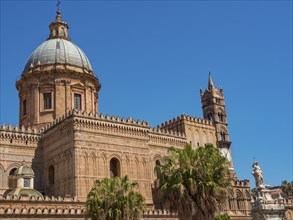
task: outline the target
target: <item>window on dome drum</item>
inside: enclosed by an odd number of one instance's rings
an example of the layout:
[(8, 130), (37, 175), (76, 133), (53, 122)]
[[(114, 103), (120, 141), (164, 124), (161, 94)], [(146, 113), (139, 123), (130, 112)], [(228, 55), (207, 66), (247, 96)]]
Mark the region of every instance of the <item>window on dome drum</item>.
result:
[(23, 116), (27, 114), (27, 107), (26, 109), (27, 105), (27, 101), (25, 100), (24, 99), (22, 103), (23, 111)]
[(62, 26), (61, 30), (61, 34), (59, 35), (64, 36), (64, 28)]
[(51, 165), (48, 170), (48, 175), (49, 183), (53, 185), (54, 183), (54, 174), (55, 176), (54, 171), (54, 167)]
[(24, 187), (30, 187), (30, 179), (28, 178), (24, 178)]
[(58, 36), (58, 27), (56, 27), (55, 30), (55, 35)]
[(52, 93), (43, 93), (44, 107), (44, 109), (52, 109)]
[(120, 176), (120, 163), (118, 159), (114, 158), (113, 157), (110, 161), (110, 177), (113, 178), (117, 176)]
[(16, 188), (17, 178), (15, 174), (14, 176), (14, 174), (17, 169), (18, 168), (13, 168), (9, 173), (8, 179), (8, 183), (9, 189), (13, 189)]
[(75, 92), (74, 97), (74, 109), (81, 110), (81, 95), (80, 94), (76, 94)]

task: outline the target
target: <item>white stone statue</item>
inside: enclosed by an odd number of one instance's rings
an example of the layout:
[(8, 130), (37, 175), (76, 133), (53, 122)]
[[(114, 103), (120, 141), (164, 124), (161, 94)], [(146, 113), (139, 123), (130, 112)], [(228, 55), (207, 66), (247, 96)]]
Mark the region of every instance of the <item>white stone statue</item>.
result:
[(263, 177), (263, 173), (257, 161), (255, 161), (252, 166), (254, 169), (252, 173), (253, 174), (255, 179), (256, 187), (259, 187), (264, 185)]

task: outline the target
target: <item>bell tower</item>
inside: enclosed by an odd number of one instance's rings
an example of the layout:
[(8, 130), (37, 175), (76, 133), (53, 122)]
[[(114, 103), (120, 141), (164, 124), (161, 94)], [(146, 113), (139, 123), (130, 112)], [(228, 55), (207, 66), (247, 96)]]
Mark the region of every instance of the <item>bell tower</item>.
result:
[(216, 133), (217, 146), (223, 156), (225, 156), (228, 160), (232, 169), (233, 169), (232, 159), (230, 147), (231, 143), (229, 136), (225, 102), (224, 99), (224, 92), (223, 88), (217, 89), (219, 88), (215, 87), (209, 72), (208, 83), (208, 88), (203, 92), (201, 88), (200, 92), (204, 119), (212, 121), (215, 127)]

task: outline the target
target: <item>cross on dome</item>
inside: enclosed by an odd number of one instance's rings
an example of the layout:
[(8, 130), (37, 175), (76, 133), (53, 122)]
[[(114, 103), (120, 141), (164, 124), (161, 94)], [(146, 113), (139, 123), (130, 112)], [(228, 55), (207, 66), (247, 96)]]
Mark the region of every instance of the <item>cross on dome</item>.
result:
[(54, 22), (52, 22), (49, 26), (50, 31), (50, 35), (48, 39), (50, 39), (61, 38), (66, 40), (70, 40), (68, 35), (68, 31), (69, 27), (67, 23), (63, 21), (62, 20), (60, 8), (60, 1), (58, 1), (57, 6), (58, 7), (56, 13), (56, 18)]

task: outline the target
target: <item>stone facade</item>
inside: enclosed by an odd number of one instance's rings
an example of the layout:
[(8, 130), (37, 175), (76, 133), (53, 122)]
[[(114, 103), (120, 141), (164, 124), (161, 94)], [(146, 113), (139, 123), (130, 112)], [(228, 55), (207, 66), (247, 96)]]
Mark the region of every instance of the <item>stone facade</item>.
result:
[[(19, 114), (20, 127), (1, 125), (0, 130), (0, 194), (6, 195), (0, 198), (0, 217), (21, 215), (36, 219), (40, 218), (40, 214), (45, 214), (43, 219), (54, 218), (58, 215), (65, 219), (84, 219), (84, 208), (86, 197), (96, 179), (101, 179), (107, 177), (128, 175), (131, 180), (139, 183), (139, 191), (146, 199), (148, 210), (152, 210), (158, 202), (154, 194), (153, 185), (156, 175), (154, 171), (155, 165), (162, 162), (163, 157), (167, 154), (170, 146), (181, 149), (188, 143), (192, 144), (194, 148), (209, 143), (213, 143), (228, 160), (232, 175), (230, 179), (233, 187), (228, 191), (229, 197), (222, 207), (222, 211), (227, 213), (234, 219), (251, 219), (250, 192), (250, 186), (248, 180), (239, 181), (233, 167), (230, 141), (223, 90), (215, 87), (210, 76), (208, 80), (208, 88), (201, 93), (204, 119), (183, 114), (154, 128), (144, 121), (127, 118), (98, 114), (98, 93), (101, 87), (99, 81), (95, 76), (85, 55), (78, 47), (69, 41), (68, 34), (68, 26), (61, 18), (59, 9), (55, 20), (50, 25), (50, 37), (31, 56), (19, 80), (16, 84), (19, 94), (20, 105)], [(24, 161), (33, 168), (35, 175), (35, 188), (44, 195), (44, 200), (37, 198), (10, 198), (6, 196), (14, 187), (15, 178), (14, 172)], [(172, 215), (166, 211), (150, 211), (144, 214), (144, 219), (177, 219), (176, 215)]]

